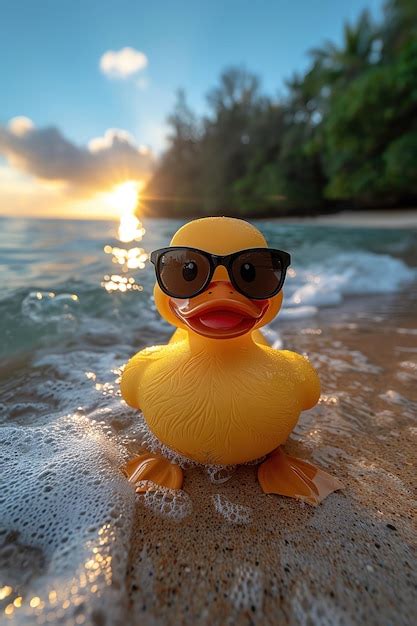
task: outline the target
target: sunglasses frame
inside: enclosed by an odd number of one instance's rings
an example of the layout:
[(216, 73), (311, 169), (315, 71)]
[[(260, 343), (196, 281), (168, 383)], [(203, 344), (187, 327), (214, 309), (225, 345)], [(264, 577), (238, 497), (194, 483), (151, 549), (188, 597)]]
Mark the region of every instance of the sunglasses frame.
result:
[[(250, 248), (238, 251), (228, 255), (220, 255), (212, 254), (206, 251), (188, 246), (170, 246), (153, 251), (150, 256), (150, 260), (154, 265), (158, 284), (161, 289), (166, 295), (179, 299), (190, 299), (195, 297), (202, 293), (207, 288), (211, 281), (216, 268), (220, 266), (225, 267), (228, 273), (229, 279), (235, 290), (246, 297), (253, 300), (264, 300), (272, 297), (278, 294), (282, 288), (286, 277), (286, 272), (291, 262), (291, 258), (290, 254), (282, 250), (267, 248)], [(188, 250), (202, 255), (209, 261), (210, 267), (210, 271), (206, 280), (203, 286), (191, 296), (184, 297), (178, 296), (174, 293), (166, 289), (161, 280), (159, 266), (162, 256), (167, 252), (174, 250)], [(241, 255), (250, 252), (263, 252), (267, 250), (279, 256), (282, 266), (282, 272), (280, 281), (277, 288), (269, 295), (264, 297), (255, 297), (249, 296), (241, 290), (235, 281), (231, 270), (233, 261)]]

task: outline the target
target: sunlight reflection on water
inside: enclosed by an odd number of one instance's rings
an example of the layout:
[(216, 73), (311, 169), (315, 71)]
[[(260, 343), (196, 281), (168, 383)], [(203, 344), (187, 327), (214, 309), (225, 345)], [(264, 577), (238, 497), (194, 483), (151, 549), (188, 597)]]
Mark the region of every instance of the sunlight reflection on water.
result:
[[(121, 266), (122, 275), (116, 274), (106, 274), (101, 284), (108, 292), (118, 291), (123, 293), (135, 290), (140, 291), (144, 288), (138, 284), (133, 276), (128, 275), (129, 270), (144, 270), (148, 255), (144, 249), (136, 245), (126, 246), (106, 244), (104, 248), (104, 253), (112, 256), (112, 263)], [(117, 187), (112, 195), (115, 207), (120, 213), (120, 220), (117, 232), (117, 238), (121, 244), (131, 244), (141, 242), (146, 232), (141, 222), (135, 215), (139, 200), (140, 186), (138, 182), (128, 181)]]

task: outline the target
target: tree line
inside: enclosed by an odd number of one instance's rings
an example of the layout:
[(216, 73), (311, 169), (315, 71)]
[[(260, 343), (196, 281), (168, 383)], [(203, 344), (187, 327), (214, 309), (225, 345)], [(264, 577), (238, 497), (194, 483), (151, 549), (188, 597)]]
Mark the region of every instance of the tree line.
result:
[(293, 75), (287, 82), (285, 98), (274, 98), (262, 93), (258, 77), (243, 68), (228, 68), (221, 76), (218, 84), (207, 94), (208, 114), (199, 118), (188, 106), (184, 91), (179, 91), (175, 107), (168, 119), (170, 130), (167, 149), (161, 158), (144, 192), (144, 208), (149, 214), (170, 217), (225, 214), (251, 217), (312, 214), (346, 208), (363, 208), (415, 206), (417, 198), (417, 2), (413, 0), (387, 0), (381, 22), (376, 24), (365, 10), (355, 24), (345, 24), (342, 45), (330, 42), (310, 51), (311, 64), (305, 73)]

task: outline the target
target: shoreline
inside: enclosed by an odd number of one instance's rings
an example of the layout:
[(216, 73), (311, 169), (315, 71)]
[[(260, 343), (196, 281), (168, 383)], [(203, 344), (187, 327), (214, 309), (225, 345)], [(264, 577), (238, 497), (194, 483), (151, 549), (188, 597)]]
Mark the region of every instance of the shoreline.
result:
[[(373, 228), (396, 228), (400, 229), (409, 228), (417, 228), (417, 208), (404, 209), (355, 211), (349, 210), (331, 214), (318, 214), (314, 216), (292, 216), (278, 217), (273, 215), (261, 217), (251, 216), (233, 216), (251, 221), (276, 221), (286, 224), (295, 224)], [(116, 215), (112, 217), (100, 217), (60, 215), (53, 216), (21, 214), (15, 215), (5, 213), (0, 215), (0, 219), (12, 219), (56, 221), (101, 222), (117, 223), (120, 218)], [(199, 215), (193, 217), (181, 216), (168, 216), (136, 215), (141, 220), (183, 220), (187, 221), (204, 217)]]
[(306, 217), (298, 217), (272, 218), (284, 223), (297, 223), (309, 225), (321, 225), (372, 228), (417, 228), (417, 209), (411, 209), (409, 210), (395, 210), (388, 212), (384, 210), (368, 211), (343, 211), (339, 213)]

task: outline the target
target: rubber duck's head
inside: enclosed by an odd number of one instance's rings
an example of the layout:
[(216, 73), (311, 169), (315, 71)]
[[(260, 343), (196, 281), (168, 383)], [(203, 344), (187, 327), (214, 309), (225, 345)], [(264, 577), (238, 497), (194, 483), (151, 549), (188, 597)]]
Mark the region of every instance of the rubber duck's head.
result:
[[(239, 292), (232, 284), (226, 267), (219, 265), (215, 270), (211, 280), (201, 293), (190, 298), (167, 295), (157, 282), (154, 289), (154, 297), (157, 308), (162, 317), (175, 326), (212, 339), (227, 339), (241, 336), (263, 326), (272, 320), (280, 310), (283, 296), (282, 291), (269, 298), (261, 299), (250, 298)], [(215, 255), (224, 256), (252, 248), (268, 248), (267, 242), (259, 230), (244, 220), (225, 217), (208, 217), (191, 221), (180, 228), (172, 238), (170, 246), (183, 246), (205, 251)]]

